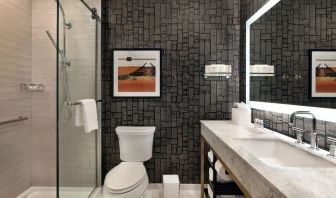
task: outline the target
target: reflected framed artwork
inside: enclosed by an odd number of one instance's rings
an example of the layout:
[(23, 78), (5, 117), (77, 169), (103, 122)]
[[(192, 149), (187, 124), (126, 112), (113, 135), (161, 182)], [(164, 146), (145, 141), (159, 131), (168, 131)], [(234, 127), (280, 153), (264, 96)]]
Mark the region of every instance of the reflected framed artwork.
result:
[(336, 50), (324, 50), (314, 49), (309, 51), (309, 58), (310, 66), (309, 64), (310, 70), (309, 74), (310, 88), (310, 98), (332, 98), (336, 97)]
[(112, 49), (113, 57), (113, 97), (161, 97), (161, 67), (162, 63), (161, 59), (162, 55), (162, 49)]

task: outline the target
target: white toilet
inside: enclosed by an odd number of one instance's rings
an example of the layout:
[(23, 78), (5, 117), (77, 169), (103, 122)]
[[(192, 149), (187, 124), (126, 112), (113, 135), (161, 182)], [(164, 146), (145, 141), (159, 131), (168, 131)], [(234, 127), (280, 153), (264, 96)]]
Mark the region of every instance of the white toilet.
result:
[(135, 127), (121, 126), (116, 128), (116, 132), (119, 139), (120, 157), (123, 162), (111, 169), (108, 173), (105, 178), (103, 190), (103, 194), (104, 198), (137, 198), (141, 197), (147, 188), (149, 183), (148, 176), (145, 168), (143, 162), (148, 160), (152, 157), (152, 153), (154, 133), (156, 128), (154, 127)]

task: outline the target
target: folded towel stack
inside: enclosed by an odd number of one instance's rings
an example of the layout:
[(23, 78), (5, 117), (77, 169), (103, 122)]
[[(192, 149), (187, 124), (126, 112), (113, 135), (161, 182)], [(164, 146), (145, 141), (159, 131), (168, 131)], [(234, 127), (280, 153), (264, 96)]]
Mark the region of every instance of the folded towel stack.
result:
[(251, 64), (250, 69), (251, 76), (274, 76), (274, 71), (275, 73), (274, 66), (272, 65), (252, 65)]
[(231, 72), (231, 66), (222, 64), (213, 64), (209, 65), (206, 65), (205, 68), (205, 73), (211, 74), (212, 73), (220, 73)]

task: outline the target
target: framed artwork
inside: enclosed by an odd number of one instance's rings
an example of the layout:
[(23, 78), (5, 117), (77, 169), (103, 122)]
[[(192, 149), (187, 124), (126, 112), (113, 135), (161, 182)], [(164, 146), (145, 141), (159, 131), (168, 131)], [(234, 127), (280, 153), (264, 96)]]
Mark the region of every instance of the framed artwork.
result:
[(310, 98), (332, 98), (336, 97), (336, 50), (318, 50), (309, 50), (309, 57), (310, 67), (309, 78)]
[(113, 49), (113, 97), (161, 97), (161, 67), (162, 63), (161, 59), (162, 55), (162, 49)]

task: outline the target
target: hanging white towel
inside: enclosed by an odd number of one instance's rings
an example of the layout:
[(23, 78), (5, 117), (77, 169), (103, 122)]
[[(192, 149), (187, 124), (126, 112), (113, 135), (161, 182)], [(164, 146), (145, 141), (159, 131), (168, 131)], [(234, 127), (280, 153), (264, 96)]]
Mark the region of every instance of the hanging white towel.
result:
[(86, 133), (90, 133), (90, 132), (98, 129), (98, 121), (97, 110), (96, 101), (93, 99), (83, 99), (85, 100), (80, 100), (80, 105), (77, 105), (76, 108), (76, 115), (75, 122), (76, 126), (84, 126), (84, 130)]
[(78, 105), (76, 105), (75, 108), (75, 126), (78, 127), (82, 127), (83, 125), (83, 120), (82, 105), (80, 104)]

